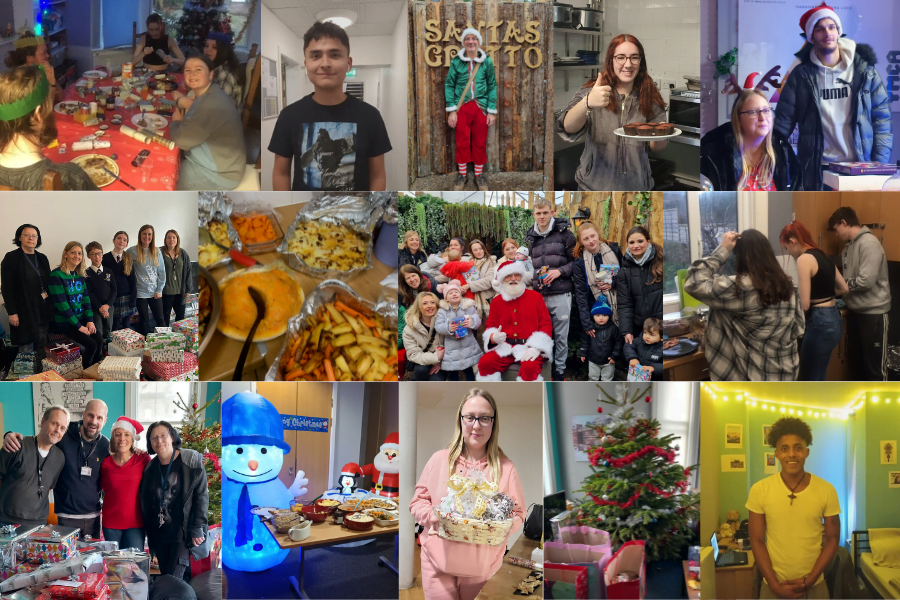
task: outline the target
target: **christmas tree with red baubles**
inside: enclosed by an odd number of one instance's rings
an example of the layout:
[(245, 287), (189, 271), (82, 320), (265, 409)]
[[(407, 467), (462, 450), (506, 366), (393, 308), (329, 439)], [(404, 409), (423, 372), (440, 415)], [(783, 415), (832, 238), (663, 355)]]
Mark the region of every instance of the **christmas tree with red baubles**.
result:
[(683, 547), (693, 536), (689, 523), (699, 517), (699, 497), (689, 491), (688, 475), (697, 465), (684, 469), (675, 459), (679, 448), (674, 442), (680, 438), (673, 435), (659, 436), (659, 421), (635, 415), (635, 403), (651, 402), (650, 386), (620, 383), (614, 397), (598, 384), (600, 391), (598, 412), (608, 414), (609, 419), (605, 424), (593, 427), (597, 430), (597, 445), (590, 448), (588, 453), (593, 474), (585, 478), (580, 492), (585, 495), (584, 501), (578, 508), (578, 523), (609, 532), (613, 546), (632, 540), (644, 540), (647, 560), (679, 557)]
[(221, 423), (217, 423), (207, 426), (205, 420), (205, 409), (215, 403), (221, 404), (221, 392), (217, 393), (214, 397), (204, 404), (200, 405), (199, 394), (200, 385), (196, 384), (191, 386), (192, 391), (190, 402), (186, 401), (178, 393), (174, 404), (184, 411), (180, 433), (183, 448), (188, 448), (199, 452), (203, 457), (203, 465), (206, 472), (209, 492), (208, 522), (210, 526), (221, 523), (221, 486), (222, 482), (221, 467)]
[(198, 0), (186, 2), (183, 8), (183, 12), (178, 22), (178, 30), (179, 34), (177, 41), (180, 48), (184, 51), (190, 48), (202, 52), (207, 35), (212, 31), (223, 33), (233, 38), (234, 34), (231, 25), (231, 20), (225, 0)]

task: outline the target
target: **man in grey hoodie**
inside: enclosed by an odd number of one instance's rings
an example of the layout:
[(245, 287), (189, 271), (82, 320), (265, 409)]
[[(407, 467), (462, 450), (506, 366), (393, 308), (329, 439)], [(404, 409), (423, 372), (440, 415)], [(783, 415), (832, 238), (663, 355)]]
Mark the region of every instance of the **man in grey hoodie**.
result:
[(870, 161), (885, 163), (890, 160), (892, 144), (890, 98), (875, 67), (877, 60), (873, 48), (842, 36), (841, 20), (833, 9), (824, 3), (805, 12), (800, 21), (807, 42), (796, 56), (795, 65), (788, 71), (776, 107), (775, 130), (788, 137), (799, 123), (798, 159), (801, 165), (804, 190), (823, 190), (822, 170), (832, 162)]
[(861, 226), (854, 210), (850, 207), (841, 207), (832, 214), (828, 222), (829, 230), (833, 231), (845, 244), (842, 254), (843, 275), (847, 282), (850, 292), (843, 298), (850, 312), (848, 316), (848, 358), (851, 362), (851, 367), (859, 380), (887, 381), (886, 359), (887, 355), (888, 316), (891, 304), (891, 298), (886, 255), (878, 238), (865, 226)]

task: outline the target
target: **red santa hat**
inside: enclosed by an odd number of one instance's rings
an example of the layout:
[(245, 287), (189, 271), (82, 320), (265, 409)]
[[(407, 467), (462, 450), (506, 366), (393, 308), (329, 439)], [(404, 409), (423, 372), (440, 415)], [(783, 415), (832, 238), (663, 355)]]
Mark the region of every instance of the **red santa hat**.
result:
[(362, 470), (360, 466), (356, 463), (351, 462), (343, 466), (340, 475), (345, 476), (359, 477), (363, 476)]
[(821, 19), (828, 18), (833, 19), (837, 27), (839, 36), (842, 35), (842, 26), (841, 21), (834, 9), (828, 6), (823, 2), (820, 6), (814, 7), (803, 14), (800, 19), (799, 25), (804, 32), (806, 40), (811, 43), (813, 39), (813, 32), (816, 25)]
[(397, 432), (393, 432), (386, 437), (384, 442), (381, 446), (381, 450), (391, 449), (395, 449), (399, 450), (399, 435)]
[(134, 439), (134, 441), (140, 441), (140, 434), (144, 429), (140, 422), (122, 415), (112, 426), (111, 430), (111, 434), (117, 429), (122, 429), (130, 433)]
[(523, 261), (509, 261), (502, 264), (495, 272), (495, 276), (498, 281), (503, 282), (505, 278), (511, 274), (518, 273), (519, 275), (524, 277), (526, 271), (525, 266)]

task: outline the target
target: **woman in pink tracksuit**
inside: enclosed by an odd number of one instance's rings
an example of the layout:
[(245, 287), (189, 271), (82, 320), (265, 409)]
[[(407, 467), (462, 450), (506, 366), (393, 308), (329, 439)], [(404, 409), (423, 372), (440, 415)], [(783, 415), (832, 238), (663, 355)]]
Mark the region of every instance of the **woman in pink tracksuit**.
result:
[(436, 531), (438, 520), (433, 510), (447, 493), (447, 482), (452, 472), (468, 478), (477, 471), (484, 471), (487, 480), (498, 482), (500, 491), (509, 495), (515, 503), (510, 535), (523, 526), (525, 516), (524, 497), (520, 480), (514, 465), (502, 452), (499, 446), (499, 417), (495, 400), (488, 392), (473, 387), (465, 396), (459, 406), (454, 437), (448, 449), (436, 452), (427, 463), (419, 480), (409, 508), (418, 523), (426, 529), (420, 534), (422, 583), (426, 600), (473, 600), (501, 565), (506, 548), (506, 543), (495, 546), (452, 541), (439, 537)]

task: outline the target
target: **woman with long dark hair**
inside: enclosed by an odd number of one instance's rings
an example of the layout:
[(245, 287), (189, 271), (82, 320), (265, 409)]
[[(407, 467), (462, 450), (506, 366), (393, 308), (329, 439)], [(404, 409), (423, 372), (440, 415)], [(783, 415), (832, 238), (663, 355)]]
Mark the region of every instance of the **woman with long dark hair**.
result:
[(796, 260), (800, 301), (805, 314), (805, 332), (800, 349), (800, 362), (799, 381), (824, 381), (832, 352), (839, 342), (842, 334), (842, 320), (840, 312), (837, 308), (835, 296), (849, 293), (849, 287), (837, 267), (814, 242), (808, 229), (800, 222), (795, 220), (783, 228), (779, 237), (782, 247)]
[(185, 315), (185, 301), (190, 292), (192, 274), (190, 258), (186, 251), (180, 246), (180, 236), (176, 230), (167, 230), (164, 239), (164, 245), (160, 247), (165, 265), (166, 281), (162, 294), (163, 317), (167, 328), (170, 323), (170, 317), (173, 307), (175, 312), (175, 322), (183, 320)]
[(701, 173), (709, 179), (715, 190), (730, 191), (796, 191), (802, 189), (802, 180), (799, 161), (785, 136), (773, 129), (774, 112), (764, 93), (758, 89), (746, 89), (739, 94), (732, 108), (730, 121), (719, 126), (702, 137), (701, 144)]
[[(803, 310), (791, 280), (778, 263), (767, 237), (757, 230), (750, 229), (739, 233), (733, 231), (725, 233), (719, 247), (709, 256), (696, 261), (689, 267), (684, 284), (684, 291), (711, 308), (705, 338), (705, 350), (711, 381), (792, 381), (797, 379), (799, 364), (798, 342), (805, 329)], [(736, 275), (730, 276), (717, 274), (719, 270), (734, 252)]]
[(399, 290), (399, 297), (401, 305), (408, 308), (414, 303), (417, 295), (422, 292), (428, 292), (437, 293), (434, 279), (426, 273), (424, 273), (417, 267), (411, 264), (406, 264), (400, 267)]
[(663, 248), (651, 241), (649, 231), (640, 225), (630, 229), (626, 237), (627, 249), (621, 263), (616, 282), (616, 299), (619, 329), (627, 344), (632, 344), (633, 338), (642, 336), (645, 319), (650, 318), (662, 319), (663, 297)]
[(580, 190), (651, 190), (653, 185), (647, 149), (658, 152), (666, 147), (667, 140), (646, 141), (616, 136), (614, 130), (632, 123), (661, 122), (665, 116), (666, 105), (648, 72), (643, 46), (633, 35), (621, 34), (612, 39), (607, 49), (602, 73), (579, 89), (557, 121), (557, 132), (565, 141), (574, 142), (585, 141), (585, 146), (575, 178)]
[(576, 231), (576, 244), (572, 254), (576, 259), (576, 265), (573, 269), (574, 293), (580, 321), (585, 334), (593, 338), (595, 332), (591, 309), (600, 296), (604, 296), (613, 314), (611, 319), (618, 324), (618, 314), (616, 288), (617, 276), (608, 281), (600, 271), (603, 265), (619, 267), (622, 261), (621, 252), (617, 243), (605, 240), (601, 237), (598, 226), (589, 221), (585, 221), (579, 225)]

